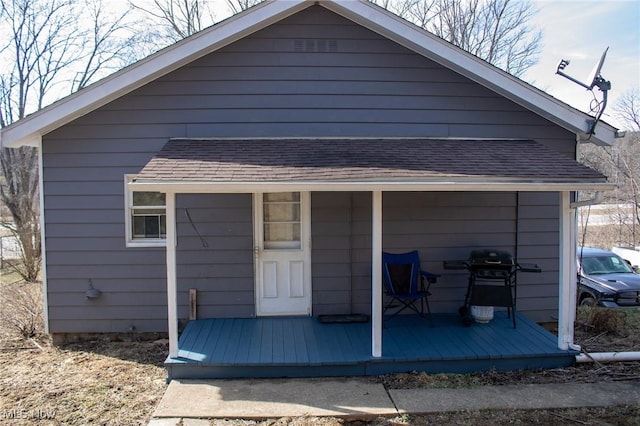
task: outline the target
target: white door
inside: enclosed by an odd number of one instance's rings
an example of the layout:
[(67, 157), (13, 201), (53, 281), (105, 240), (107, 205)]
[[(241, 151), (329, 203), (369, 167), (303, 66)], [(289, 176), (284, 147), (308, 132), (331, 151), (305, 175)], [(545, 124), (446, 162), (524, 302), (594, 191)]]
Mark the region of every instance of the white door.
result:
[(257, 316), (292, 315), (311, 315), (310, 221), (310, 192), (283, 192), (281, 193), (260, 193), (254, 195), (254, 208), (256, 271), (256, 312)]

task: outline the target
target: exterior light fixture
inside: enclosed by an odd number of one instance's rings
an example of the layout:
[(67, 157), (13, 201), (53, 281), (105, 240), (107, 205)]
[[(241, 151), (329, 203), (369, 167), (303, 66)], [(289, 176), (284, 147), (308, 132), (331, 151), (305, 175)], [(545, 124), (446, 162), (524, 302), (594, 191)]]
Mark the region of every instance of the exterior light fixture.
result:
[(94, 288), (91, 279), (89, 279), (89, 288), (85, 293), (87, 299), (95, 299), (100, 297), (102, 293), (99, 289)]

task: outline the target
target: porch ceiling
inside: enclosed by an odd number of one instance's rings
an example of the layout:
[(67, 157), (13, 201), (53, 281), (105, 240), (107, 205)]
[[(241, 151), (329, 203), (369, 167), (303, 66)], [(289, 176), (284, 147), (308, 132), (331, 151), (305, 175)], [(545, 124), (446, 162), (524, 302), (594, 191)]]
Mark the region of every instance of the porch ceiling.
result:
[(172, 139), (144, 166), (131, 185), (139, 190), (154, 190), (166, 192), (249, 192), (260, 190), (439, 190), (455, 191), (482, 190), (556, 191), (610, 188), (605, 176), (535, 141), (529, 140), (449, 139), (414, 139), (410, 138), (376, 139), (315, 139), (300, 138), (296, 139)]

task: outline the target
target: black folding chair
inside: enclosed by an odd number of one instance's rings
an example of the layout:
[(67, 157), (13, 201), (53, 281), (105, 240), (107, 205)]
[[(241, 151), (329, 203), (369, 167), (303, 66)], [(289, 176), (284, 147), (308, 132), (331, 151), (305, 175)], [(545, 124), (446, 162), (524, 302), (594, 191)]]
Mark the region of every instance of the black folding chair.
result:
[(395, 254), (383, 252), (383, 279), (386, 293), (390, 298), (389, 302), (384, 306), (383, 315), (390, 309), (397, 308), (390, 318), (394, 317), (408, 308), (422, 317), (425, 316), (424, 308), (425, 304), (432, 327), (433, 323), (428, 299), (430, 295), (429, 288), (437, 279), (440, 275), (431, 273), (421, 269), (418, 250), (407, 253)]

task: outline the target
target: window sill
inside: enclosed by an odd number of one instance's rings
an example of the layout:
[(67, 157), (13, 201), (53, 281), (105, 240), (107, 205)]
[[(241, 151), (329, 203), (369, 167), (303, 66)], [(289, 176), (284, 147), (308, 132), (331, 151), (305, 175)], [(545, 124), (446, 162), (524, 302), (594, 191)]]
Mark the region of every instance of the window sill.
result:
[(152, 248), (156, 247), (158, 248), (162, 248), (166, 247), (166, 240), (135, 240), (131, 241), (127, 241), (126, 246), (128, 248)]

